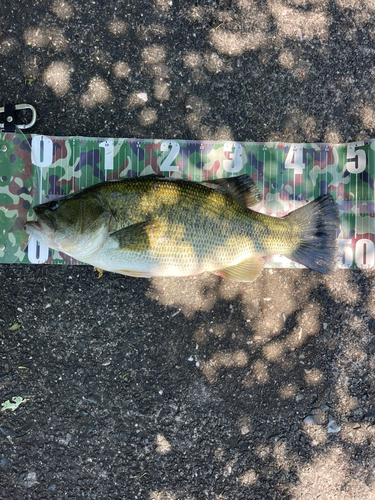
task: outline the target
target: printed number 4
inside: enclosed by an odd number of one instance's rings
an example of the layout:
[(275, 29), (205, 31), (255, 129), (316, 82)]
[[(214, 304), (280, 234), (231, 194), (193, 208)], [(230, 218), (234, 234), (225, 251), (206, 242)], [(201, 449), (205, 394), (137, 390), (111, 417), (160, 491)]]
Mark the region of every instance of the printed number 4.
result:
[(305, 168), (305, 164), (303, 162), (303, 146), (298, 144), (291, 144), (285, 160), (285, 168), (294, 169), (295, 174), (303, 174), (303, 169)]

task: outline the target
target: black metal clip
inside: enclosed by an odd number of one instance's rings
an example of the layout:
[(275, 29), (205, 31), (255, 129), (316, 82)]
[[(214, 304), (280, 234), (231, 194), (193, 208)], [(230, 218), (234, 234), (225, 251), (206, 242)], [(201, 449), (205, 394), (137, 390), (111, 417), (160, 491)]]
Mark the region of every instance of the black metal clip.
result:
[[(3, 107), (0, 107), (0, 114), (4, 112), (5, 118), (4, 123), (0, 123), (0, 131), (2, 128), (6, 132), (15, 132), (16, 127), (20, 129), (26, 129), (32, 127), (35, 123), (37, 117), (35, 108), (31, 105), (27, 104), (20, 104), (16, 105), (12, 104), (8, 104)], [(17, 125), (15, 122), (15, 111), (22, 109), (30, 109), (32, 113), (32, 117), (30, 122), (26, 124)]]

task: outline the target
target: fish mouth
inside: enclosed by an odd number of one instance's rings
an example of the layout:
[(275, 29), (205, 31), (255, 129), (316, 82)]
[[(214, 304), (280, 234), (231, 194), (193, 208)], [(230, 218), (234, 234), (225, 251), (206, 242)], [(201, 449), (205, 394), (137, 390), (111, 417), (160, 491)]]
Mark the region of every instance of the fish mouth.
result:
[(44, 214), (39, 214), (34, 210), (37, 216), (37, 220), (31, 221), (26, 222), (24, 226), (25, 231), (31, 236), (33, 236), (37, 238), (40, 237), (52, 239), (54, 235), (55, 231), (55, 226), (54, 222), (48, 215)]

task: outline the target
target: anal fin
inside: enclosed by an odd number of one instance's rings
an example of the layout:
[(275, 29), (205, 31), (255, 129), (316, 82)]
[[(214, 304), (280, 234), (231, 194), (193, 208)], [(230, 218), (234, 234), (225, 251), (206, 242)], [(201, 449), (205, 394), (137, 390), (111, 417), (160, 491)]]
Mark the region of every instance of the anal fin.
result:
[(224, 269), (212, 272), (224, 278), (229, 279), (240, 282), (252, 282), (258, 277), (262, 270), (264, 266), (265, 262), (263, 258), (258, 256), (254, 256), (243, 261), (236, 265), (228, 267)]

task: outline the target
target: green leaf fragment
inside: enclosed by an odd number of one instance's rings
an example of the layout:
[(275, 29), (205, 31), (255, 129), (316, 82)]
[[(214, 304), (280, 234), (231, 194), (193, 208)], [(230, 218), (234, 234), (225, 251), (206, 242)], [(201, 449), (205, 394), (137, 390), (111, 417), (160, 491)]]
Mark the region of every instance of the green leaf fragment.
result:
[(17, 323), (19, 322), (14, 322), (14, 323), (10, 328), (9, 326), (8, 330), (13, 331), (17, 330), (17, 329), (21, 328), (21, 324)]
[(8, 409), (15, 411), (21, 403), (23, 403), (27, 401), (27, 399), (22, 399), (24, 398), (17, 396), (19, 397), (13, 397), (12, 400), (14, 402), (12, 402), (8, 400), (1, 404), (2, 408), (1, 407), (1, 411), (4, 411)]
[(27, 78), (26, 80), (25, 78), (25, 83), (31, 83), (37, 80), (32, 78)]

